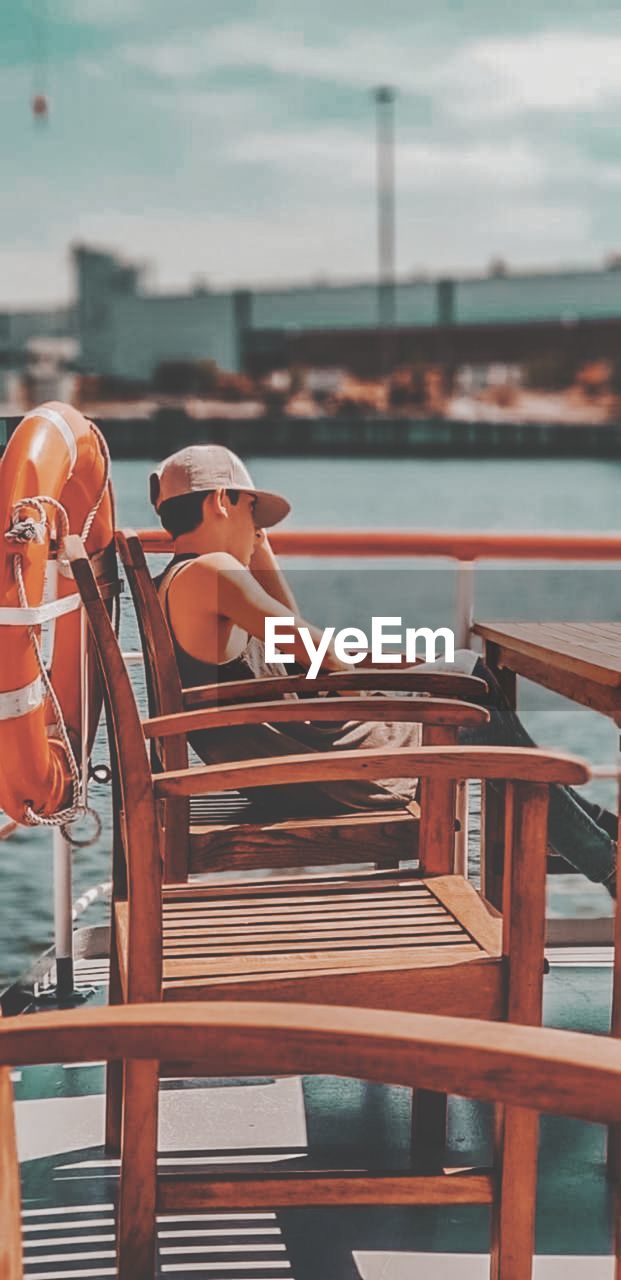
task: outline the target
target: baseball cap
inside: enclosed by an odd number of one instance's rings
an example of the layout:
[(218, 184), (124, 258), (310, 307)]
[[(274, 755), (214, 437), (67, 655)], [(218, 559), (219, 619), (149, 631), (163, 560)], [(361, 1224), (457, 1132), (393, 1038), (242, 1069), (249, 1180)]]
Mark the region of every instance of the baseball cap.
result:
[(189, 445), (164, 460), (150, 476), (150, 499), (157, 511), (165, 501), (194, 492), (214, 490), (220, 488), (249, 492), (256, 497), (255, 520), (258, 528), (270, 527), (281, 521), (290, 511), (290, 503), (282, 496), (256, 488), (246, 467), (237, 455), (222, 444)]

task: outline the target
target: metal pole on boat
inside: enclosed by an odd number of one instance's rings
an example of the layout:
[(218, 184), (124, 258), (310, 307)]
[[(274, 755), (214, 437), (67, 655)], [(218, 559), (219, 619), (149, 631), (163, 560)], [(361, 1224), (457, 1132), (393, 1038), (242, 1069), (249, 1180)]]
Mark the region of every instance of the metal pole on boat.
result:
[(72, 996), (74, 991), (73, 937), (72, 918), (72, 848), (59, 827), (54, 827), (53, 832), (54, 918), (56, 966), (56, 994), (59, 1001)]
[(378, 320), (380, 331), (380, 373), (385, 376), (390, 373), (391, 357), (389, 329), (395, 325), (395, 189), (395, 91), (392, 87), (383, 85), (376, 88), (373, 94), (376, 106), (377, 160), (377, 240), (378, 262)]
[[(58, 1003), (79, 1003), (87, 994), (76, 991), (74, 981), (73, 924), (72, 873), (73, 847), (61, 828), (57, 826), (53, 828), (54, 929), (55, 935), (56, 983), (54, 998)], [(88, 728), (88, 700), (87, 639), (85, 613), (83, 607), (80, 612), (80, 691), (82, 758), (82, 802), (87, 803), (88, 754), (87, 742)]]
[[(460, 561), (457, 568), (457, 575), (454, 624), (455, 644), (456, 648), (469, 648), (474, 614), (474, 563), (470, 561)], [(459, 825), (455, 842), (455, 874), (467, 877), (468, 871), (468, 840), (469, 804), (468, 781), (458, 784), (457, 793), (456, 814)]]
[(457, 571), (454, 628), (456, 648), (469, 648), (474, 614), (474, 563), (470, 561), (459, 561)]

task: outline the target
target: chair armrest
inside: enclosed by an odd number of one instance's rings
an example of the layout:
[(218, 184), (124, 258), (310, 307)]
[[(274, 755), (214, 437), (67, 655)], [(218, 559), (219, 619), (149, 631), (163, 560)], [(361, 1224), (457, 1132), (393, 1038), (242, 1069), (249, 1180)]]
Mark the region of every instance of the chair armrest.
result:
[(143, 723), (145, 738), (161, 738), (224, 726), (259, 724), (278, 724), (307, 722), (340, 723), (351, 719), (361, 722), (407, 722), (448, 726), (479, 725), (489, 722), (489, 712), (484, 708), (464, 702), (426, 698), (394, 698), (354, 697), (356, 698), (282, 700), (230, 705), (222, 705), (146, 719)]
[[(210, 1073), (224, 1076), (265, 1075), (277, 1068), (281, 1074), (339, 1075), (440, 1090), (468, 1097), (531, 1108), (600, 1122), (621, 1120), (621, 1045), (610, 1037), (566, 1030), (522, 1026), (432, 1014), (280, 1002), (215, 1000), (198, 1002), (148, 1003), (39, 1013), (36, 1018), (6, 1018), (0, 1025), (0, 1064), (24, 1064), (122, 1058), (202, 1062)], [(4, 1113), (10, 1115), (11, 1091), (6, 1087)]]
[(447, 672), (419, 672), (411, 669), (398, 671), (377, 669), (361, 670), (323, 675), (311, 680), (306, 675), (268, 677), (185, 688), (183, 692), (184, 703), (187, 709), (238, 700), (259, 701), (288, 693), (305, 696), (324, 691), (339, 693), (343, 691), (355, 693), (375, 690), (426, 693), (448, 698), (478, 699), (485, 695), (487, 688), (485, 681), (477, 677)]
[(396, 777), (431, 778), (442, 781), (455, 781), (471, 779), (498, 779), (517, 782), (579, 784), (589, 781), (590, 773), (587, 764), (576, 757), (523, 748), (453, 747), (408, 748), (378, 751), (366, 750), (319, 752), (284, 757), (255, 759), (166, 772), (152, 776), (157, 798), (208, 794), (219, 791), (288, 784)]

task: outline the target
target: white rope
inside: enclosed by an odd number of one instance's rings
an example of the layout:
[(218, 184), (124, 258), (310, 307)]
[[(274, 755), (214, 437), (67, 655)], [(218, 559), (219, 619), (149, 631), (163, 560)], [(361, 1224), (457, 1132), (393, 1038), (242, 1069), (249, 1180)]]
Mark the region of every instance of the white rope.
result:
[(81, 536), (84, 543), (86, 543), (96, 516), (107, 489), (110, 471), (110, 456), (108, 446), (104, 436), (100, 430), (94, 423), (90, 422), (89, 425), (99, 441), (104, 460), (104, 476), (99, 494), (95, 503), (88, 515), (82, 530)]

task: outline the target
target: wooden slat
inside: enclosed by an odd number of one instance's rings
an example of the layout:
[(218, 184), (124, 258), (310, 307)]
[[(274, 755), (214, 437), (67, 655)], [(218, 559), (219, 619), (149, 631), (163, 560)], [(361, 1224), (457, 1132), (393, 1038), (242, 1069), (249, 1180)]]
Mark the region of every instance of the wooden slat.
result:
[(378, 930), (373, 937), (365, 932), (358, 940), (349, 935), (340, 936), (306, 936), (298, 940), (294, 935), (286, 939), (264, 938), (255, 943), (213, 942), (208, 937), (198, 940), (192, 935), (173, 944), (165, 943), (164, 955), (165, 961), (185, 958), (198, 960), (203, 957), (208, 961), (214, 956), (235, 958), (245, 955), (259, 955), (266, 958), (266, 966), (273, 955), (288, 955), (301, 952), (314, 954), (323, 951), (372, 952), (388, 948), (403, 947), (452, 945), (456, 942), (465, 943), (469, 941), (467, 934), (457, 926), (450, 926), (442, 930), (428, 929), (406, 934), (403, 930), (392, 930), (385, 934)]
[(407, 1205), (490, 1204), (493, 1196), (493, 1179), (490, 1173), (458, 1172), (435, 1176), (400, 1174), (372, 1174), (362, 1170), (335, 1174), (327, 1170), (290, 1173), (269, 1170), (257, 1177), (232, 1172), (226, 1176), (200, 1179), (194, 1175), (181, 1173), (163, 1176), (158, 1181), (157, 1212), (162, 1214), (230, 1207), (247, 1210), (267, 1207), (275, 1209), (291, 1207), (388, 1204)]
[(453, 917), (439, 909), (436, 913), (412, 914), (403, 914), (397, 911), (388, 913), (365, 912), (349, 913), (327, 916), (319, 910), (302, 915), (259, 917), (253, 927), (252, 916), (248, 915), (241, 923), (227, 920), (213, 920), (208, 913), (185, 921), (179, 918), (166, 925), (165, 934), (168, 939), (173, 939), (181, 934), (191, 934), (198, 936), (203, 933), (220, 934), (229, 938), (254, 939), (259, 934), (272, 935), (293, 931), (299, 936), (308, 930), (313, 931), (322, 928), (329, 932), (346, 928), (360, 932), (372, 927), (381, 929), (399, 926), (404, 930), (415, 927), (438, 928), (447, 923), (453, 923)]
[(454, 920), (439, 910), (436, 914), (427, 915), (421, 920), (415, 916), (402, 918), (397, 914), (387, 919), (373, 916), (366, 920), (351, 920), (347, 918), (327, 924), (319, 913), (311, 920), (271, 923), (236, 927), (233, 933), (230, 929), (214, 928), (209, 918), (192, 926), (181, 924), (174, 927), (167, 927), (165, 934), (167, 946), (175, 945), (177, 939), (189, 937), (199, 940), (203, 937), (217, 941), (240, 942), (276, 939), (283, 937), (301, 938), (307, 936), (320, 936), (351, 935), (356, 937), (383, 934), (394, 931), (419, 933), (433, 928), (453, 926)]
[(251, 899), (244, 912), (243, 898), (227, 905), (217, 901), (213, 904), (202, 896), (197, 902), (187, 901), (182, 908), (169, 908), (164, 911), (164, 921), (183, 919), (206, 913), (216, 921), (228, 922), (233, 916), (241, 914), (259, 919), (268, 914), (306, 915), (307, 908), (314, 907), (322, 912), (343, 915), (355, 910), (368, 911), (393, 909), (414, 911), (433, 910), (435, 906), (434, 898), (405, 892), (401, 894), (371, 895), (355, 894), (334, 898), (310, 895), (291, 897), (283, 895), (282, 899)]
[[(268, 878), (268, 884), (271, 891), (284, 886), (307, 886), (310, 882), (314, 886), (351, 884), (360, 885), (371, 884), (375, 886), (397, 879), (399, 883), (421, 881), (417, 873), (406, 869), (402, 870), (369, 868), (353, 870), (345, 873), (332, 870), (314, 872), (305, 876), (296, 873), (273, 875)], [(163, 892), (164, 901), (187, 895), (192, 897), (198, 884), (185, 881), (164, 885)], [(238, 880), (227, 880), (219, 883), (230, 894), (249, 892), (253, 887), (258, 893), (264, 889), (263, 883), (250, 881), (245, 877)], [(218, 881), (209, 882), (209, 891), (215, 891), (218, 886)]]
[(190, 848), (189, 859), (189, 872), (254, 869), (258, 867), (308, 867), (318, 859), (321, 865), (372, 862), (390, 857), (396, 860), (417, 858), (419, 806), (410, 805), (411, 812), (383, 812), (361, 816), (353, 813), (333, 818), (307, 819), (293, 819), (278, 823), (259, 824), (246, 822), (243, 813), (235, 823), (199, 824), (193, 821), (189, 829)]
[(304, 914), (286, 913), (256, 917), (254, 927), (252, 914), (224, 919), (215, 919), (208, 914), (193, 916), (190, 921), (177, 916), (171, 923), (165, 921), (165, 934), (168, 939), (173, 939), (181, 933), (226, 932), (227, 936), (256, 937), (258, 932), (272, 932), (294, 930), (299, 934), (323, 925), (330, 930), (339, 929), (349, 924), (354, 930), (364, 930), (373, 925), (383, 929), (396, 925), (406, 928), (417, 925), (438, 927), (453, 919), (440, 909), (436, 912), (412, 913), (393, 911), (357, 911), (329, 914), (318, 909)]
[(155, 795), (161, 798), (197, 794), (236, 788), (263, 787), (293, 783), (334, 781), (388, 777), (431, 777), (448, 780), (496, 778), (571, 784), (580, 784), (589, 780), (589, 770), (581, 760), (563, 753), (555, 754), (528, 748), (446, 747), (421, 747), (378, 751), (364, 750), (317, 753), (214, 765), (156, 775), (153, 780)]
[(312, 692), (358, 691), (373, 690), (427, 693), (442, 697), (455, 697), (475, 700), (486, 694), (486, 683), (477, 677), (445, 672), (426, 672), (362, 669), (357, 671), (332, 673), (311, 680), (306, 676), (265, 677), (183, 689), (183, 701), (187, 708), (213, 705), (223, 701), (228, 703), (239, 698), (248, 701), (260, 700), (292, 692), (307, 696)]
[(236, 901), (256, 896), (277, 895), (279, 901), (311, 892), (320, 896), (324, 902), (330, 894), (336, 899), (346, 893), (373, 891), (379, 893), (396, 890), (410, 892), (414, 895), (429, 895), (417, 873), (409, 870), (387, 870), (387, 872), (353, 872), (336, 876), (331, 872), (328, 877), (320, 873), (307, 876), (270, 877), (264, 881), (217, 881), (167, 885), (164, 894), (164, 908), (169, 905), (196, 901), (202, 892), (209, 901)]
[(305, 878), (300, 880), (299, 886), (286, 886), (279, 892), (273, 890), (270, 879), (249, 884), (248, 896), (241, 894), (229, 895), (225, 887), (194, 885), (192, 893), (178, 898), (164, 900), (163, 908), (164, 914), (200, 908), (207, 903), (210, 910), (223, 912), (239, 910), (244, 908), (257, 911), (272, 907), (298, 908), (303, 909), (306, 903), (320, 903), (323, 909), (329, 909), (331, 905), (338, 908), (346, 904), (399, 904), (435, 906), (435, 901), (427, 886), (421, 881), (371, 886), (367, 889), (364, 885), (348, 886), (346, 882), (313, 886), (312, 880)]
[(410, 699), (366, 696), (334, 699), (301, 698), (294, 700), (263, 701), (232, 705), (220, 702), (217, 706), (148, 718), (143, 721), (143, 731), (146, 738), (159, 738), (180, 734), (187, 735), (201, 730), (226, 726), (269, 723), (274, 725), (310, 722), (338, 723), (350, 720), (362, 722), (405, 722), (438, 725), (479, 725), (489, 721), (489, 712), (484, 708), (462, 701), (423, 697)]
[(206, 978), (236, 974), (241, 977), (254, 973), (305, 972), (318, 972), (325, 968), (337, 968), (341, 971), (352, 969), (361, 972), (374, 969), (377, 960), (386, 965), (391, 964), (401, 967), (453, 963), (481, 956), (480, 948), (470, 942), (457, 942), (451, 946), (387, 947), (376, 955), (367, 948), (360, 951), (304, 951), (282, 955), (245, 956), (239, 966), (234, 966), (231, 959), (192, 958), (175, 960), (164, 956), (163, 967), (164, 979), (194, 977), (198, 982)]

